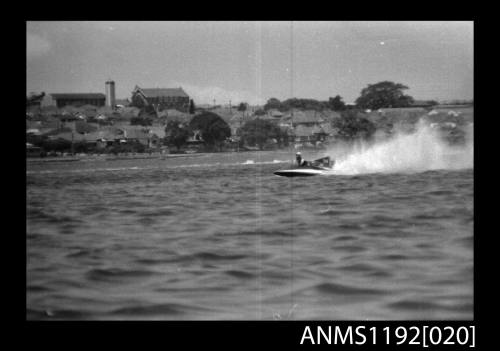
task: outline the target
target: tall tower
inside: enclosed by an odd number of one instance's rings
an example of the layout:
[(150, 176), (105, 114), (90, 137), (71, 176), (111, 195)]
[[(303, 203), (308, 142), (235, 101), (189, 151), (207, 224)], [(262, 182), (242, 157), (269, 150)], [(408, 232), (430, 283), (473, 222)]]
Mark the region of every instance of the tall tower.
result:
[(108, 79), (105, 84), (106, 98), (106, 106), (113, 108), (115, 107), (115, 82), (110, 79)]

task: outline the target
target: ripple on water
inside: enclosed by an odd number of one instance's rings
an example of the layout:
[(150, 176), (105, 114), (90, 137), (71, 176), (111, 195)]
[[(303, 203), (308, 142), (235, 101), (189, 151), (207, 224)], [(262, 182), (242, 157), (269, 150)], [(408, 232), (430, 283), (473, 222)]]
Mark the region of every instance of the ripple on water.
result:
[(44, 285), (33, 284), (29, 284), (26, 288), (27, 293), (31, 293), (29, 292), (36, 293), (40, 293), (52, 291), (52, 289)]
[(32, 209), (27, 211), (28, 218), (31, 220), (35, 220), (45, 222), (51, 224), (59, 224), (61, 225), (66, 224), (70, 224), (81, 225), (83, 222), (83, 220), (76, 218), (76, 217), (62, 214), (58, 214), (50, 213), (42, 209)]
[(128, 269), (114, 268), (110, 268), (104, 269), (100, 268), (98, 269), (92, 269), (86, 273), (86, 278), (92, 281), (108, 281), (113, 282), (117, 280), (142, 278), (152, 276), (158, 273), (148, 270), (140, 270)]
[(171, 317), (181, 317), (179, 316), (195, 313), (206, 313), (211, 310), (208, 308), (196, 306), (192, 304), (168, 303), (162, 303), (160, 304), (139, 304), (135, 306), (120, 307), (109, 312), (108, 315), (113, 316), (133, 317), (136, 318), (156, 316), (168, 318)]
[(139, 258), (134, 260), (135, 263), (146, 265), (160, 265), (162, 264), (176, 262), (176, 259), (172, 258)]
[(406, 299), (395, 302), (387, 304), (387, 308), (398, 310), (416, 311), (427, 310), (435, 310), (440, 308), (440, 305), (436, 303), (427, 301), (410, 300)]
[(359, 245), (336, 245), (331, 247), (331, 250), (336, 251), (341, 251), (349, 253), (358, 253), (363, 252), (368, 250), (369, 249), (365, 246)]
[(256, 277), (256, 275), (252, 273), (246, 271), (240, 270), (228, 270), (224, 273), (230, 276), (235, 277), (241, 279), (252, 279)]
[(371, 288), (364, 288), (334, 283), (328, 282), (330, 283), (324, 283), (318, 284), (313, 288), (321, 293), (338, 296), (341, 295), (347, 296), (358, 295), (382, 295), (386, 293), (385, 291)]
[(61, 320), (73, 320), (71, 319), (79, 320), (89, 318), (96, 314), (92, 311), (87, 311), (80, 309), (48, 309), (44, 310), (29, 308), (27, 308), (27, 319), (32, 320), (46, 320), (50, 319)]
[(386, 254), (382, 255), (380, 255), (377, 257), (381, 260), (386, 261), (398, 261), (407, 260), (411, 258), (410, 256), (401, 254)]
[[(327, 177), (289, 180), (275, 177), (272, 172), (282, 166), (258, 164), (258, 156), (213, 154), (202, 160), (176, 159), (160, 160), (102, 162), (95, 168), (119, 170), (94, 171), (91, 164), (30, 166), (52, 172), (29, 174), (27, 214), (27, 317), (32, 319), (216, 319), (221, 316), (238, 319), (267, 314), (266, 310), (283, 311), (292, 293), (304, 316), (369, 318), (374, 315), (384, 319), (423, 317), (444, 319), (473, 316), (473, 176), (472, 171)], [(243, 163), (249, 157), (257, 164), (242, 167), (223, 163)]]
[(271, 229), (262, 229), (258, 228), (253, 230), (245, 230), (245, 229), (238, 231), (217, 233), (216, 235), (225, 236), (239, 236), (243, 237), (248, 236), (259, 236), (261, 235), (265, 237), (290, 237), (298, 235), (299, 233), (295, 231), (286, 230), (282, 229), (283, 230)]
[(335, 228), (342, 231), (347, 231), (347, 232), (351, 231), (358, 232), (362, 231), (365, 227), (365, 224), (353, 222), (349, 222), (347, 223), (342, 223), (335, 225)]
[(359, 239), (355, 236), (351, 235), (341, 235), (334, 238), (334, 241), (348, 241), (357, 240)]
[(177, 212), (170, 208), (159, 208), (161, 209), (157, 209), (150, 211), (143, 211), (139, 214), (140, 216), (149, 218), (162, 217), (172, 216), (173, 215)]
[(242, 254), (222, 254), (210, 252), (200, 252), (192, 255), (190, 256), (194, 259), (196, 259), (217, 261), (232, 260), (240, 260), (244, 259), (248, 257), (248, 255)]

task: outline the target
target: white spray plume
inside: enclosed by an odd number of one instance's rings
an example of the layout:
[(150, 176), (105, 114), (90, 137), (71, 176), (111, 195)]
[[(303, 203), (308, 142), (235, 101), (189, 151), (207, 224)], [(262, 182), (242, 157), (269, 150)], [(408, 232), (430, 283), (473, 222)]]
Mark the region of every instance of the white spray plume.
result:
[(336, 146), (327, 153), (337, 160), (334, 169), (334, 174), (341, 174), (350, 175), (372, 173), (415, 172), (444, 169), (462, 169), (473, 168), (473, 124), (469, 124), (465, 129), (466, 135), (466, 141), (464, 145), (458, 146), (451, 146), (440, 136), (438, 131), (432, 128), (425, 122), (421, 120), (417, 125), (415, 130), (412, 134), (398, 133), (389, 140), (380, 141), (370, 145), (363, 143), (350, 147), (345, 146)]

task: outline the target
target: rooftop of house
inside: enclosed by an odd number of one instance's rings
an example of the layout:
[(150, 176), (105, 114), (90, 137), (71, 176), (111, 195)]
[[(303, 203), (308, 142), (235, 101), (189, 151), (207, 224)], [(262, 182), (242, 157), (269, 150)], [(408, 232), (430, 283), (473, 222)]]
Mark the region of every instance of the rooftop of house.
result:
[(334, 128), (333, 127), (331, 123), (327, 122), (325, 123), (321, 123), (320, 126), (324, 133), (329, 134), (333, 133)]
[(138, 90), (146, 97), (148, 98), (159, 97), (189, 97), (186, 93), (181, 87), (177, 88), (141, 88), (137, 86), (134, 90), (134, 92)]
[(188, 115), (188, 114), (183, 112), (176, 109), (167, 109), (162, 111), (163, 112), (168, 116), (175, 117), (184, 117)]
[(137, 117), (140, 113), (140, 109), (136, 107), (128, 106), (130, 107), (124, 107), (117, 109), (117, 112), (123, 117), (131, 118), (133, 117)]
[(425, 112), (426, 110), (425, 108), (421, 107), (400, 107), (398, 108), (382, 108), (375, 111), (379, 111), (383, 113), (385, 112), (388, 113), (400, 113), (419, 112)]
[(255, 118), (255, 116), (252, 116), (250, 113), (246, 112), (238, 111), (226, 122), (232, 125), (242, 126), (244, 123)]
[(296, 127), (294, 131), (294, 135), (299, 137), (304, 136), (311, 136), (315, 134), (328, 134), (319, 126), (310, 126), (300, 125)]
[(127, 139), (148, 139), (152, 137), (154, 135), (150, 130), (143, 127), (142, 129), (137, 128), (125, 128), (124, 133), (124, 137)]
[(91, 141), (102, 140), (102, 139), (107, 140), (114, 140), (123, 137), (123, 135), (119, 133), (115, 133), (114, 131), (110, 130), (98, 130), (100, 131), (96, 131), (86, 134), (85, 136), (85, 140)]
[(88, 140), (85, 135), (78, 133), (66, 131), (63, 132), (51, 135), (51, 139), (62, 139), (75, 142)]
[(59, 139), (59, 138), (71, 141), (94, 141), (103, 139), (106, 140), (113, 140), (126, 138), (127, 139), (148, 139), (158, 137), (159, 130), (152, 130), (149, 128), (138, 126), (128, 126), (124, 128), (108, 127), (101, 128), (97, 130), (88, 130), (88, 132), (84, 134), (78, 131), (79, 130), (73, 132), (69, 131), (56, 132), (52, 134), (52, 139)]
[(165, 122), (176, 121), (184, 123), (188, 123), (192, 118), (193, 116), (187, 113), (182, 112), (174, 109), (167, 109), (169, 110), (165, 110), (158, 112), (157, 116), (163, 121)]
[(150, 126), (148, 127), (152, 134), (156, 134), (157, 136), (161, 138), (165, 137), (165, 127), (161, 126)]
[(281, 117), (285, 114), (280, 111), (276, 109), (270, 109), (270, 110), (266, 112), (271, 116), (276, 117)]
[(311, 124), (320, 123), (324, 121), (325, 119), (322, 113), (321, 113), (317, 111), (310, 110), (306, 110), (306, 111), (292, 111), (289, 112), (282, 118), (291, 120), (293, 124)]
[(279, 118), (274, 117), (268, 114), (264, 114), (266, 115), (256, 116), (257, 119), (272, 121), (279, 121)]

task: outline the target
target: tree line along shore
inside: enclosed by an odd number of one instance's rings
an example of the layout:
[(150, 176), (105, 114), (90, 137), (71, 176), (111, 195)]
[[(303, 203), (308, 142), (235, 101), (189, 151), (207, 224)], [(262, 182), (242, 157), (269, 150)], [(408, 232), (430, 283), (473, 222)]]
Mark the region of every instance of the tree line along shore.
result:
[(188, 112), (169, 110), (158, 111), (147, 106), (125, 106), (113, 109), (90, 106), (67, 106), (63, 108), (33, 108), (27, 97), (26, 134), (26, 147), (27, 157), (55, 157), (77, 155), (144, 157), (159, 155), (185, 155), (209, 152), (248, 151), (286, 149), (321, 149), (336, 143), (389, 138), (397, 132), (412, 133), (418, 121), (424, 120), (433, 128), (437, 128), (448, 142), (457, 144), (465, 142), (465, 126), (473, 124), (473, 102), (461, 102), (451, 105), (439, 104), (435, 101), (416, 101), (410, 96), (403, 94), (408, 87), (401, 84), (385, 81), (365, 87), (354, 104), (346, 104), (339, 95), (324, 101), (310, 99), (294, 98), (281, 101), (272, 97), (262, 106), (250, 106), (243, 101), (235, 107), (217, 106), (198, 108), (192, 103)]

